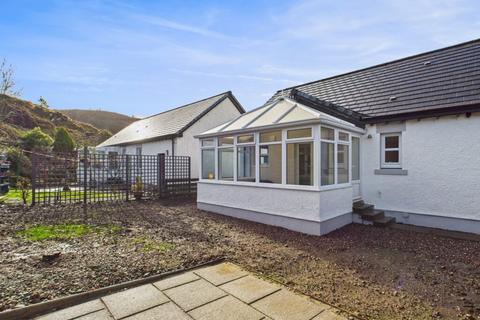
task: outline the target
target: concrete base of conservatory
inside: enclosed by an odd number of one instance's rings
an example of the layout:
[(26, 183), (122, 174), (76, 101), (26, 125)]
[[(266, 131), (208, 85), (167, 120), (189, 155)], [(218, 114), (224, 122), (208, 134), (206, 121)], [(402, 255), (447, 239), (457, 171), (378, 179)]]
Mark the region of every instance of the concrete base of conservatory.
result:
[(197, 205), (199, 209), (237, 218), (285, 228), (291, 230), (312, 235), (324, 235), (334, 230), (342, 227), (348, 224), (352, 223), (352, 213), (347, 213), (321, 222), (301, 219), (265, 213), (219, 205), (197, 202)]

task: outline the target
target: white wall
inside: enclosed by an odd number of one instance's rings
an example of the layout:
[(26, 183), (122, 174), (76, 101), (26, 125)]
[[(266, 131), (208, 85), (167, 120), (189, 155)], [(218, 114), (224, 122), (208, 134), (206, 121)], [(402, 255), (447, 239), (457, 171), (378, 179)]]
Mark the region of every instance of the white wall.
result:
[[(467, 119), (465, 115), (417, 120), (410, 120), (405, 123), (405, 130), (402, 134), (402, 154), (403, 169), (408, 170), (408, 175), (374, 175), (374, 170), (380, 168), (380, 135), (377, 131), (377, 126), (367, 126), (368, 132), (362, 137), (361, 146), (361, 184), (363, 200), (374, 205), (378, 208), (386, 210), (480, 220), (480, 113), (476, 113)], [(399, 125), (392, 123), (391, 128)], [(389, 124), (383, 127), (388, 128)], [(369, 134), (372, 138), (368, 139)]]
[(192, 178), (198, 178), (199, 176), (198, 172), (199, 168), (199, 151), (200, 147), (199, 143), (199, 139), (194, 138), (194, 136), (227, 122), (240, 115), (240, 113), (231, 100), (227, 98), (193, 125), (184, 132), (182, 137), (177, 138), (177, 142), (175, 146), (175, 155), (186, 156), (191, 156), (191, 170)]

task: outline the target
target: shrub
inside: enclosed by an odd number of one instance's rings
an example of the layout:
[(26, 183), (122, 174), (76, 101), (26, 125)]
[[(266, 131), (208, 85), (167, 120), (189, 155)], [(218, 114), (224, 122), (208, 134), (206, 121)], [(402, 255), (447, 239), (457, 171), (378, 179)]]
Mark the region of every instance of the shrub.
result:
[(35, 128), (25, 133), (21, 138), (21, 146), (28, 150), (32, 150), (43, 151), (48, 149), (53, 143), (53, 139), (47, 134), (42, 131), (40, 127), (35, 127)]
[(60, 127), (56, 130), (55, 137), (53, 144), (53, 151), (56, 152), (64, 152), (62, 153), (73, 152), (75, 149), (75, 143), (69, 133), (65, 128), (61, 127)]
[(29, 177), (31, 174), (32, 165), (30, 160), (20, 149), (13, 147), (7, 148), (7, 157), (10, 163), (10, 167), (9, 171), (12, 175), (16, 175), (24, 177)]

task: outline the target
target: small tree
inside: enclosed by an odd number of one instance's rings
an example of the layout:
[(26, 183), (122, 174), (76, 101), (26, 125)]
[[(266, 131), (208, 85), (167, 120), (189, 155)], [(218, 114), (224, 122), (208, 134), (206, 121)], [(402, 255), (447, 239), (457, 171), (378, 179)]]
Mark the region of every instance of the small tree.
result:
[(15, 147), (11, 147), (7, 149), (7, 157), (10, 163), (10, 170), (9, 170), (12, 175), (16, 175), (26, 177), (31, 175), (32, 164), (29, 158), (19, 149)]
[(69, 152), (73, 152), (75, 149), (75, 143), (69, 133), (65, 128), (61, 127), (59, 127), (56, 131), (54, 140), (53, 145), (53, 151), (56, 152), (62, 152), (66, 153)]
[(17, 97), (21, 96), (21, 90), (15, 90), (16, 84), (14, 80), (14, 71), (12, 65), (8, 65), (6, 59), (4, 58), (2, 62), (0, 64), (0, 94), (5, 94), (11, 96)]
[(21, 138), (21, 143), (24, 148), (28, 150), (34, 150), (43, 151), (53, 144), (53, 139), (47, 134), (42, 131), (40, 127), (35, 127), (35, 128), (25, 133)]
[(42, 97), (44, 96), (40, 96), (40, 97), (38, 101), (40, 106), (45, 108), (49, 108), (48, 102), (47, 102), (45, 98)]
[(20, 190), (24, 206), (25, 204), (26, 206), (30, 193), (30, 183), (29, 179), (23, 177), (19, 177), (17, 181), (17, 185), (16, 186), (18, 190)]

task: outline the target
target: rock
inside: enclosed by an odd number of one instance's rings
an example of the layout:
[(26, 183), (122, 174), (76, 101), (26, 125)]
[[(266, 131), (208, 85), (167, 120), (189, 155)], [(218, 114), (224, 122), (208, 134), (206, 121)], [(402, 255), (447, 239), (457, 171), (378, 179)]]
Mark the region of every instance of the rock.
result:
[(61, 254), (61, 252), (55, 252), (51, 254), (43, 254), (42, 257), (42, 261), (45, 262), (51, 263), (52, 262), (59, 258)]

